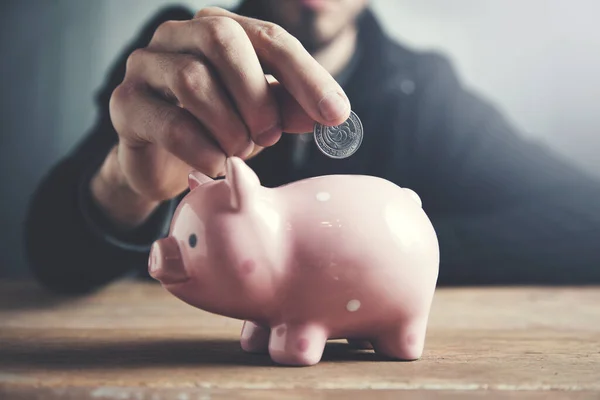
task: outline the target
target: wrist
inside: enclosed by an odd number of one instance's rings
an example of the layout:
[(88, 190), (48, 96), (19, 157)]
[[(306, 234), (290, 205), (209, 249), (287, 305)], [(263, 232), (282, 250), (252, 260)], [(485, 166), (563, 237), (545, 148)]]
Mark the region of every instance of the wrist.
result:
[(115, 146), (108, 155), (99, 169), (93, 176), (89, 184), (92, 199), (115, 228), (123, 231), (134, 229), (144, 223), (151, 214), (160, 204), (160, 202), (146, 198), (132, 189), (122, 171), (119, 164), (117, 156), (117, 147)]

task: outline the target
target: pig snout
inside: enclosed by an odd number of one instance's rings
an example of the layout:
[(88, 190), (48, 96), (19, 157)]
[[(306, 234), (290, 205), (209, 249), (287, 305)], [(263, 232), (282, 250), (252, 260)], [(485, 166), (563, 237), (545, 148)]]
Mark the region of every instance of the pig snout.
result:
[(182, 259), (179, 245), (174, 237), (168, 237), (156, 241), (153, 245), (149, 256), (148, 269), (150, 276), (164, 284), (171, 284), (182, 283), (188, 280), (189, 278)]

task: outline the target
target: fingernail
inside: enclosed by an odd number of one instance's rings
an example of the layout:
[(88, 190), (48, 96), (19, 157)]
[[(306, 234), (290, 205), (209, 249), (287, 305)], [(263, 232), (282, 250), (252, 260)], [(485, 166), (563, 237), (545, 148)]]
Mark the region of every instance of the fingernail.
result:
[(277, 124), (269, 129), (257, 135), (257, 144), (264, 147), (270, 146), (274, 144), (279, 140), (282, 130), (281, 125)]
[(321, 114), (325, 120), (330, 121), (334, 121), (340, 119), (344, 115), (345, 115), (348, 109), (348, 104), (346, 100), (337, 92), (333, 92), (326, 95), (320, 102), (318, 106), (320, 110)]

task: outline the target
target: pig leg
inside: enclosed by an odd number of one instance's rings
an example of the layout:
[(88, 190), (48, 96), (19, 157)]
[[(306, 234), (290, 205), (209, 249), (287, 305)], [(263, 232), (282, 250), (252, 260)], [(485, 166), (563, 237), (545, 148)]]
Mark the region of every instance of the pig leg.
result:
[(328, 337), (325, 328), (319, 325), (313, 324), (291, 325), (283, 324), (273, 328), (269, 344), (269, 352), (272, 360), (278, 364), (298, 366), (307, 366), (317, 364), (321, 359)]
[(369, 341), (365, 340), (347, 339), (350, 348), (360, 350), (367, 350), (374, 349), (372, 345)]
[(373, 341), (373, 345), (376, 353), (395, 359), (407, 361), (418, 360), (422, 355), (424, 346), (427, 323), (427, 318), (413, 318), (403, 321), (401, 324), (394, 326), (378, 335)]
[(268, 353), (270, 329), (256, 324), (250, 321), (245, 321), (242, 329), (241, 338), (241, 346), (243, 350), (252, 353)]

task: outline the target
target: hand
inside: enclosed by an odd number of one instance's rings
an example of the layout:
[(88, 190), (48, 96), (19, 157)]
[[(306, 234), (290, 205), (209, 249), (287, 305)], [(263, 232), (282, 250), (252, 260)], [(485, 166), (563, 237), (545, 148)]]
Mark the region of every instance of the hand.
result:
[[(278, 141), (282, 133), (301, 133), (311, 131), (315, 121), (328, 125), (339, 125), (349, 117), (350, 104), (342, 89), (333, 78), (302, 46), (299, 41), (275, 24), (240, 16), (219, 8), (205, 8), (190, 21), (168, 21), (159, 26), (147, 48), (134, 51), (128, 59), (124, 81), (114, 90), (110, 103), (111, 118), (119, 137), (118, 151), (105, 161), (118, 166), (103, 166), (105, 171), (101, 184), (92, 185), (92, 191), (105, 208), (128, 207), (109, 200), (105, 194), (98, 193), (115, 175), (119, 175), (119, 187), (127, 182), (129, 194), (135, 193), (150, 205), (176, 196), (187, 188), (187, 173), (193, 168), (215, 178), (224, 173), (226, 156), (234, 155), (247, 159)], [(265, 75), (264, 65), (273, 75)]]

